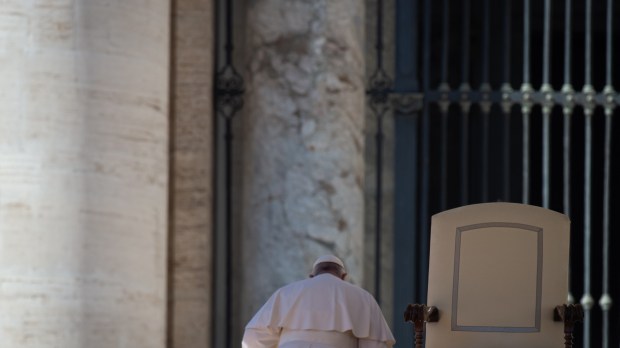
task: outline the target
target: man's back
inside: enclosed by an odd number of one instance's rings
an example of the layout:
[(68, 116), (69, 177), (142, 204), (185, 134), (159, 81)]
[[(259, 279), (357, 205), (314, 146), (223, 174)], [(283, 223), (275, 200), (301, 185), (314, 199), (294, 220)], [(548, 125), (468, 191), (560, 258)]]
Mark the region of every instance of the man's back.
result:
[(288, 285), (276, 291), (260, 311), (249, 323), (248, 328), (258, 324), (268, 322), (270, 326), (301, 330), (317, 330), (345, 332), (351, 330), (356, 337), (367, 337), (371, 335), (371, 329), (376, 329), (367, 324), (376, 322), (371, 318), (383, 317), (373, 297), (366, 291), (354, 285), (344, 281), (330, 274), (321, 274), (309, 279), (302, 280)]
[(312, 278), (292, 283), (277, 290), (256, 314), (248, 324), (244, 338), (244, 347), (293, 347), (298, 348), (311, 346), (303, 344), (323, 344), (311, 347), (358, 347), (363, 347), (362, 341), (368, 341), (368, 347), (390, 347), (395, 341), (374, 298), (366, 291), (343, 280), (336, 273), (316, 273)]

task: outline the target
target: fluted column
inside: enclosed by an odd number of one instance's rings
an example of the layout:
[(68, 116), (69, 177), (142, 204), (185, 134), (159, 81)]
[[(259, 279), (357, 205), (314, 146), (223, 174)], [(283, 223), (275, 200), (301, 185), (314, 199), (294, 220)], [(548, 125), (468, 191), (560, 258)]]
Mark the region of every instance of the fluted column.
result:
[(40, 0), (36, 1), (3, 1), (0, 10), (0, 153), (0, 346), (5, 347), (61, 347), (65, 348), (164, 347), (165, 339), (168, 143), (169, 2), (164, 0), (133, 1)]
[(175, 0), (173, 4), (172, 52), (171, 111), (171, 174), (170, 197), (171, 207), (170, 254), (169, 323), (169, 348), (203, 348), (211, 346), (212, 257), (213, 183), (213, 99), (213, 26), (207, 24), (213, 23), (213, 0)]
[(363, 0), (303, 1), (256, 0), (248, 4), (248, 68), (243, 140), (244, 147), (241, 249), (243, 264), (241, 321), (245, 322), (276, 287), (308, 276), (313, 258), (326, 253), (335, 253), (345, 261), (351, 281), (360, 285), (363, 279), (364, 163), (364, 117), (365, 112), (364, 59), (364, 4)]

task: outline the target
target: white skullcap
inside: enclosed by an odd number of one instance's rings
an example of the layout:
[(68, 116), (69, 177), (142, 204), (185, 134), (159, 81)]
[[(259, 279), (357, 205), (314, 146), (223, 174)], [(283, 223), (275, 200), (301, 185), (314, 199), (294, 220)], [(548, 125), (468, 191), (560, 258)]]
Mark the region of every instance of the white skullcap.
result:
[(323, 255), (316, 260), (313, 265), (313, 270), (318, 264), (326, 262), (334, 263), (340, 266), (345, 271), (345, 267), (343, 262), (338, 257), (331, 255)]

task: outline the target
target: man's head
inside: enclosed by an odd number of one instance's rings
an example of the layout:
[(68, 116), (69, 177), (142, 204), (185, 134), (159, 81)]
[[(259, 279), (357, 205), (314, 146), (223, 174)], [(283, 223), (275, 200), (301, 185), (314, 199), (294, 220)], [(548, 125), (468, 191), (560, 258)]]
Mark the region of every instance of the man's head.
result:
[(331, 255), (325, 255), (320, 257), (314, 262), (313, 266), (313, 270), (310, 277), (325, 273), (329, 273), (340, 278), (344, 280), (347, 274), (345, 269), (344, 264), (340, 259), (335, 256)]

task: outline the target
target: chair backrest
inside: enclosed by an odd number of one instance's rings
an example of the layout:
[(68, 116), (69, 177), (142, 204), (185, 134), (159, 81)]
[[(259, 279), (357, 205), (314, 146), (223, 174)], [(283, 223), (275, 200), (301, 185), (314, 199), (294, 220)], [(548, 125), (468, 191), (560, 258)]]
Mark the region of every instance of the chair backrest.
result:
[(426, 348), (508, 348), (513, 347), (544, 348), (563, 347), (563, 323), (554, 321), (554, 308), (566, 302), (568, 287), (568, 273), (570, 221), (565, 215), (544, 208), (514, 203), (487, 203), (461, 207), (434, 215), (432, 221), (427, 304), (439, 308), (439, 322), (426, 323)]

